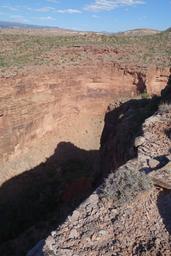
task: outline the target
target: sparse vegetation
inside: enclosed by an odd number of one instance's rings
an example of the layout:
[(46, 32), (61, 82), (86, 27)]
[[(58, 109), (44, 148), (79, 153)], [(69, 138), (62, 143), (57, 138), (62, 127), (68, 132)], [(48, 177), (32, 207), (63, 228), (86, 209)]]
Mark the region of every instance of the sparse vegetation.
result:
[(133, 199), (137, 196), (139, 192), (144, 191), (145, 191), (151, 188), (151, 182), (149, 178), (143, 173), (135, 169), (131, 169), (124, 166), (119, 169), (113, 173), (112, 172), (106, 180), (101, 190), (101, 193), (102, 197), (108, 197), (113, 200), (115, 205), (117, 206), (124, 203), (128, 202)]
[[(72, 35), (60, 35), (44, 33), (39, 34), (19, 33), (16, 32), (10, 33), (8, 31), (2, 30), (0, 34), (0, 68), (21, 67), (28, 65), (35, 65), (50, 64), (59, 65), (63, 64), (68, 65), (72, 64), (79, 65), (80, 61), (93, 60), (96, 54), (96, 59), (104, 59), (107, 61), (113, 61), (117, 63), (123, 63), (125, 64), (130, 63), (147, 65), (152, 64), (159, 66), (169, 66), (171, 63), (171, 33), (167, 32), (164, 32), (152, 35), (138, 36), (130, 36), (100, 35), (91, 33), (83, 35), (82, 34)], [(88, 47), (87, 49), (83, 49), (82, 47)], [(102, 52), (97, 52), (99, 48)]]
[(141, 98), (144, 99), (148, 99), (150, 97), (147, 92), (147, 90), (144, 90), (143, 94), (142, 92), (141, 94)]

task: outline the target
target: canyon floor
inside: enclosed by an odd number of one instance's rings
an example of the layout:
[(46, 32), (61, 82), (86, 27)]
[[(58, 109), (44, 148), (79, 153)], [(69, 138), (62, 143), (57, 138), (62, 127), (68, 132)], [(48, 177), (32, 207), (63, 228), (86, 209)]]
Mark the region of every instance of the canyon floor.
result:
[[(170, 104), (171, 94), (170, 87), (171, 65), (171, 32), (165, 32), (149, 35), (107, 35), (92, 33), (70, 33), (56, 34), (55, 31), (3, 29), (0, 32), (0, 194), (0, 255), (56, 256), (97, 255), (171, 255), (170, 248), (170, 190), (169, 183), (154, 174), (153, 169), (160, 170), (166, 166), (169, 173), (170, 151), (171, 147), (170, 136)], [(121, 183), (119, 173), (126, 175), (126, 185)], [(130, 197), (128, 202), (118, 200), (117, 193), (124, 198)], [(145, 178), (139, 177), (136, 173), (143, 173)], [(121, 188), (114, 194), (119, 183)], [(168, 212), (162, 209), (168, 206)], [(120, 191), (123, 185), (125, 192)], [(119, 176), (113, 177), (111, 172)], [(148, 171), (153, 174), (146, 175)]]

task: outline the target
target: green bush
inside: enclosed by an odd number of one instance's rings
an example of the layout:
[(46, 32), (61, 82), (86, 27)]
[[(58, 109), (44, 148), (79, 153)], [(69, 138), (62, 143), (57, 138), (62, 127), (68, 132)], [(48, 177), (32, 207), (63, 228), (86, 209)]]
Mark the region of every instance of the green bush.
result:
[(143, 99), (147, 99), (151, 97), (148, 95), (147, 90), (143, 90), (145, 91), (141, 93), (141, 98)]

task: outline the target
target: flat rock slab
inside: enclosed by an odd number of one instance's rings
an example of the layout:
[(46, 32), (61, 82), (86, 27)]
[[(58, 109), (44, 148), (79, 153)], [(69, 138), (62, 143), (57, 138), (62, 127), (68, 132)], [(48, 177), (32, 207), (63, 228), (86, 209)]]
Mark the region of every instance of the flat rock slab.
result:
[(152, 179), (153, 183), (156, 185), (166, 189), (171, 189), (171, 160), (169, 163), (160, 169), (157, 170), (152, 172), (149, 174)]

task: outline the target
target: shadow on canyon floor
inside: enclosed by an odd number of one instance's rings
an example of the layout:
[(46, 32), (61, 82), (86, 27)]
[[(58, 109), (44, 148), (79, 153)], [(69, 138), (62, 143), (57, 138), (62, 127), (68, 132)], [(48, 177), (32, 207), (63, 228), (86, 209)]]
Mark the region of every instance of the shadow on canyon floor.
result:
[[(25, 255), (24, 253), (38, 241), (48, 235), (50, 231), (55, 229), (58, 225), (64, 221), (66, 217), (72, 213), (72, 212), (79, 204), (83, 200), (92, 193), (94, 186), (94, 181), (97, 174), (94, 170), (99, 170), (96, 166), (98, 162), (98, 151), (87, 151), (80, 149), (68, 142), (61, 142), (58, 145), (54, 153), (46, 162), (41, 164), (33, 169), (25, 172), (4, 183), (0, 189), (0, 244), (0, 254), (5, 256), (10, 255)], [(11, 241), (20, 235), (19, 241)], [(28, 229), (24, 237), (20, 234)]]
[[(51, 231), (56, 229), (58, 225), (62, 224), (68, 215), (70, 215), (75, 208), (92, 193), (111, 169), (111, 164), (116, 167), (136, 156), (136, 151), (134, 145), (135, 137), (142, 134), (142, 125), (145, 119), (153, 114), (157, 109), (160, 99), (156, 98), (154, 99), (132, 100), (125, 103), (119, 107), (107, 113), (105, 119), (105, 125), (101, 140), (101, 152), (105, 157), (101, 157), (98, 151), (87, 151), (79, 148), (68, 142), (62, 142), (58, 144), (53, 156), (49, 157), (46, 162), (7, 181), (0, 188), (0, 225), (1, 229), (0, 238), (0, 256), (6, 256), (10, 255), (17, 256), (23, 255), (39, 241), (47, 237)], [(102, 163), (103, 161), (112, 163), (106, 167)], [(100, 171), (104, 168), (105, 172)], [(113, 159), (114, 154), (116, 159)]]

